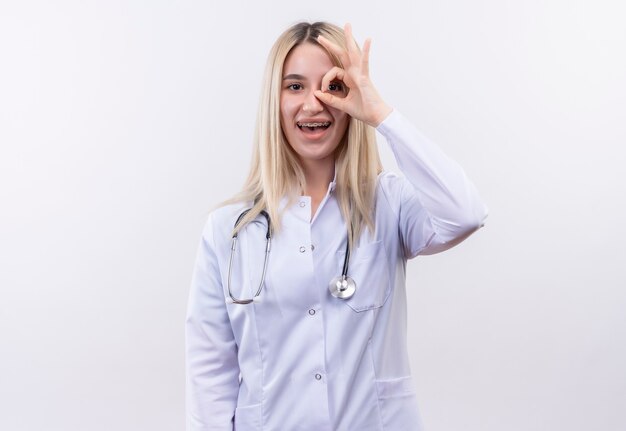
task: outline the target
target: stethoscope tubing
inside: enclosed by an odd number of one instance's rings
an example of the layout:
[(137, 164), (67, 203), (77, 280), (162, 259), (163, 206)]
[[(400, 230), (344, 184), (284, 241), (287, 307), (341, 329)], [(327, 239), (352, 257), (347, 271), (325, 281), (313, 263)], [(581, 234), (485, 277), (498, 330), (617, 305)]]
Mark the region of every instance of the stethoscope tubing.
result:
[[(227, 284), (228, 294), (232, 303), (245, 305), (254, 302), (259, 296), (263, 288), (267, 271), (268, 261), (271, 245), (271, 220), (269, 214), (264, 210), (259, 212), (267, 220), (266, 245), (262, 276), (258, 287), (254, 295), (251, 299), (243, 299), (237, 298), (233, 295), (231, 285), (233, 261), (237, 243), (238, 236), (238, 232), (233, 233), (231, 244), (231, 250), (229, 259)], [(353, 279), (348, 276), (350, 253), (349, 241), (347, 241), (341, 276), (335, 277), (329, 284), (329, 290), (332, 295), (340, 299), (348, 299), (353, 296), (356, 289), (356, 284)], [(249, 212), (251, 208), (243, 211), (238, 217), (233, 228), (236, 230), (241, 221)]]
[[(262, 274), (260, 283), (254, 295), (251, 299), (239, 299), (234, 296), (231, 289), (232, 265), (238, 237), (238, 232), (235, 232), (232, 237), (230, 259), (229, 257), (228, 277), (227, 281), (228, 287), (228, 293), (230, 298), (233, 303), (243, 305), (252, 303), (260, 294), (263, 287), (267, 270), (268, 260), (271, 247), (271, 226), (269, 214), (263, 210), (259, 213), (264, 216), (267, 222), (266, 241), (266, 247)], [(234, 228), (235, 230), (241, 221), (251, 209), (247, 209), (240, 214), (235, 223)]]

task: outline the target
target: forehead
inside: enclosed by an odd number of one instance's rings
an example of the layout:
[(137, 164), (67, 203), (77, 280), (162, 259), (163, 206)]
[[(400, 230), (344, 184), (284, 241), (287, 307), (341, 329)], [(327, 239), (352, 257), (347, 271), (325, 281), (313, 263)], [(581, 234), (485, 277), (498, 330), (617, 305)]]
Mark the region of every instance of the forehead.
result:
[(292, 74), (306, 75), (324, 74), (335, 65), (332, 61), (326, 50), (319, 45), (308, 43), (304, 43), (294, 47), (288, 55), (285, 61), (283, 69), (283, 75)]

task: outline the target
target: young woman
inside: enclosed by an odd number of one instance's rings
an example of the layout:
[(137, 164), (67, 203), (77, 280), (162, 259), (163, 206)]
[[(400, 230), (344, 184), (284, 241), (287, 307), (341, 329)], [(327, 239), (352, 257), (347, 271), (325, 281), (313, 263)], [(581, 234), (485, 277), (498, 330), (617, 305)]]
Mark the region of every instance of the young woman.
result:
[[(301, 23), (290, 28), (279, 37), (269, 55), (258, 117), (252, 168), (242, 193), (209, 215), (198, 251), (190, 294), (186, 327), (188, 390), (188, 430), (303, 430), (392, 430), (421, 430), (410, 371), (406, 339), (405, 267), (407, 259), (448, 249), (482, 226), (487, 210), (462, 170), (382, 100), (368, 76), (369, 39), (360, 51), (347, 24), (344, 31), (328, 23)], [(374, 129), (386, 137), (404, 176), (381, 170)]]

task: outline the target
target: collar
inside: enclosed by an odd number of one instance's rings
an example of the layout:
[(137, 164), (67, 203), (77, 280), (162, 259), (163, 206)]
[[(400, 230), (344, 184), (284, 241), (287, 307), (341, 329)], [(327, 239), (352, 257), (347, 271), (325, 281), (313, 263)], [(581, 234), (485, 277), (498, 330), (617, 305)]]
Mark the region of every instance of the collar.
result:
[(334, 191), (336, 187), (337, 173), (337, 165), (335, 162), (335, 166), (333, 180), (329, 183), (328, 192), (329, 193), (335, 192)]

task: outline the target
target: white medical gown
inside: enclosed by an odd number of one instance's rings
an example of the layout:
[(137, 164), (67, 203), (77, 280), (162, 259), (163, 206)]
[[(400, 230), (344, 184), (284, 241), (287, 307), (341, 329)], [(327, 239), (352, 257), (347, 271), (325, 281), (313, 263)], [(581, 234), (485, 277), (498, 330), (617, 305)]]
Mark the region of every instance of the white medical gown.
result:
[[(328, 289), (330, 280), (341, 274), (346, 245), (346, 229), (334, 193), (334, 183), (329, 184), (328, 193), (311, 220), (311, 198), (303, 196), (284, 212), (281, 231), (273, 237), (265, 284), (257, 303), (242, 305), (228, 303), (227, 277), (233, 225), (245, 204), (222, 207), (210, 213), (200, 242), (191, 287), (186, 325), (187, 361), (187, 430), (192, 431), (297, 431), (417, 431), (421, 429), (409, 364), (406, 335), (407, 315), (405, 288), (406, 260), (418, 255), (437, 253), (453, 246), (482, 226), (488, 211), (462, 169), (419, 132), (398, 111), (393, 111), (377, 129), (388, 141), (404, 176), (383, 171), (377, 181), (374, 235), (366, 230), (350, 257), (349, 274), (358, 285), (354, 296), (346, 301), (331, 296)], [(266, 223), (262, 216), (241, 231), (233, 265), (232, 292), (238, 298), (252, 298), (259, 284), (264, 260)]]

